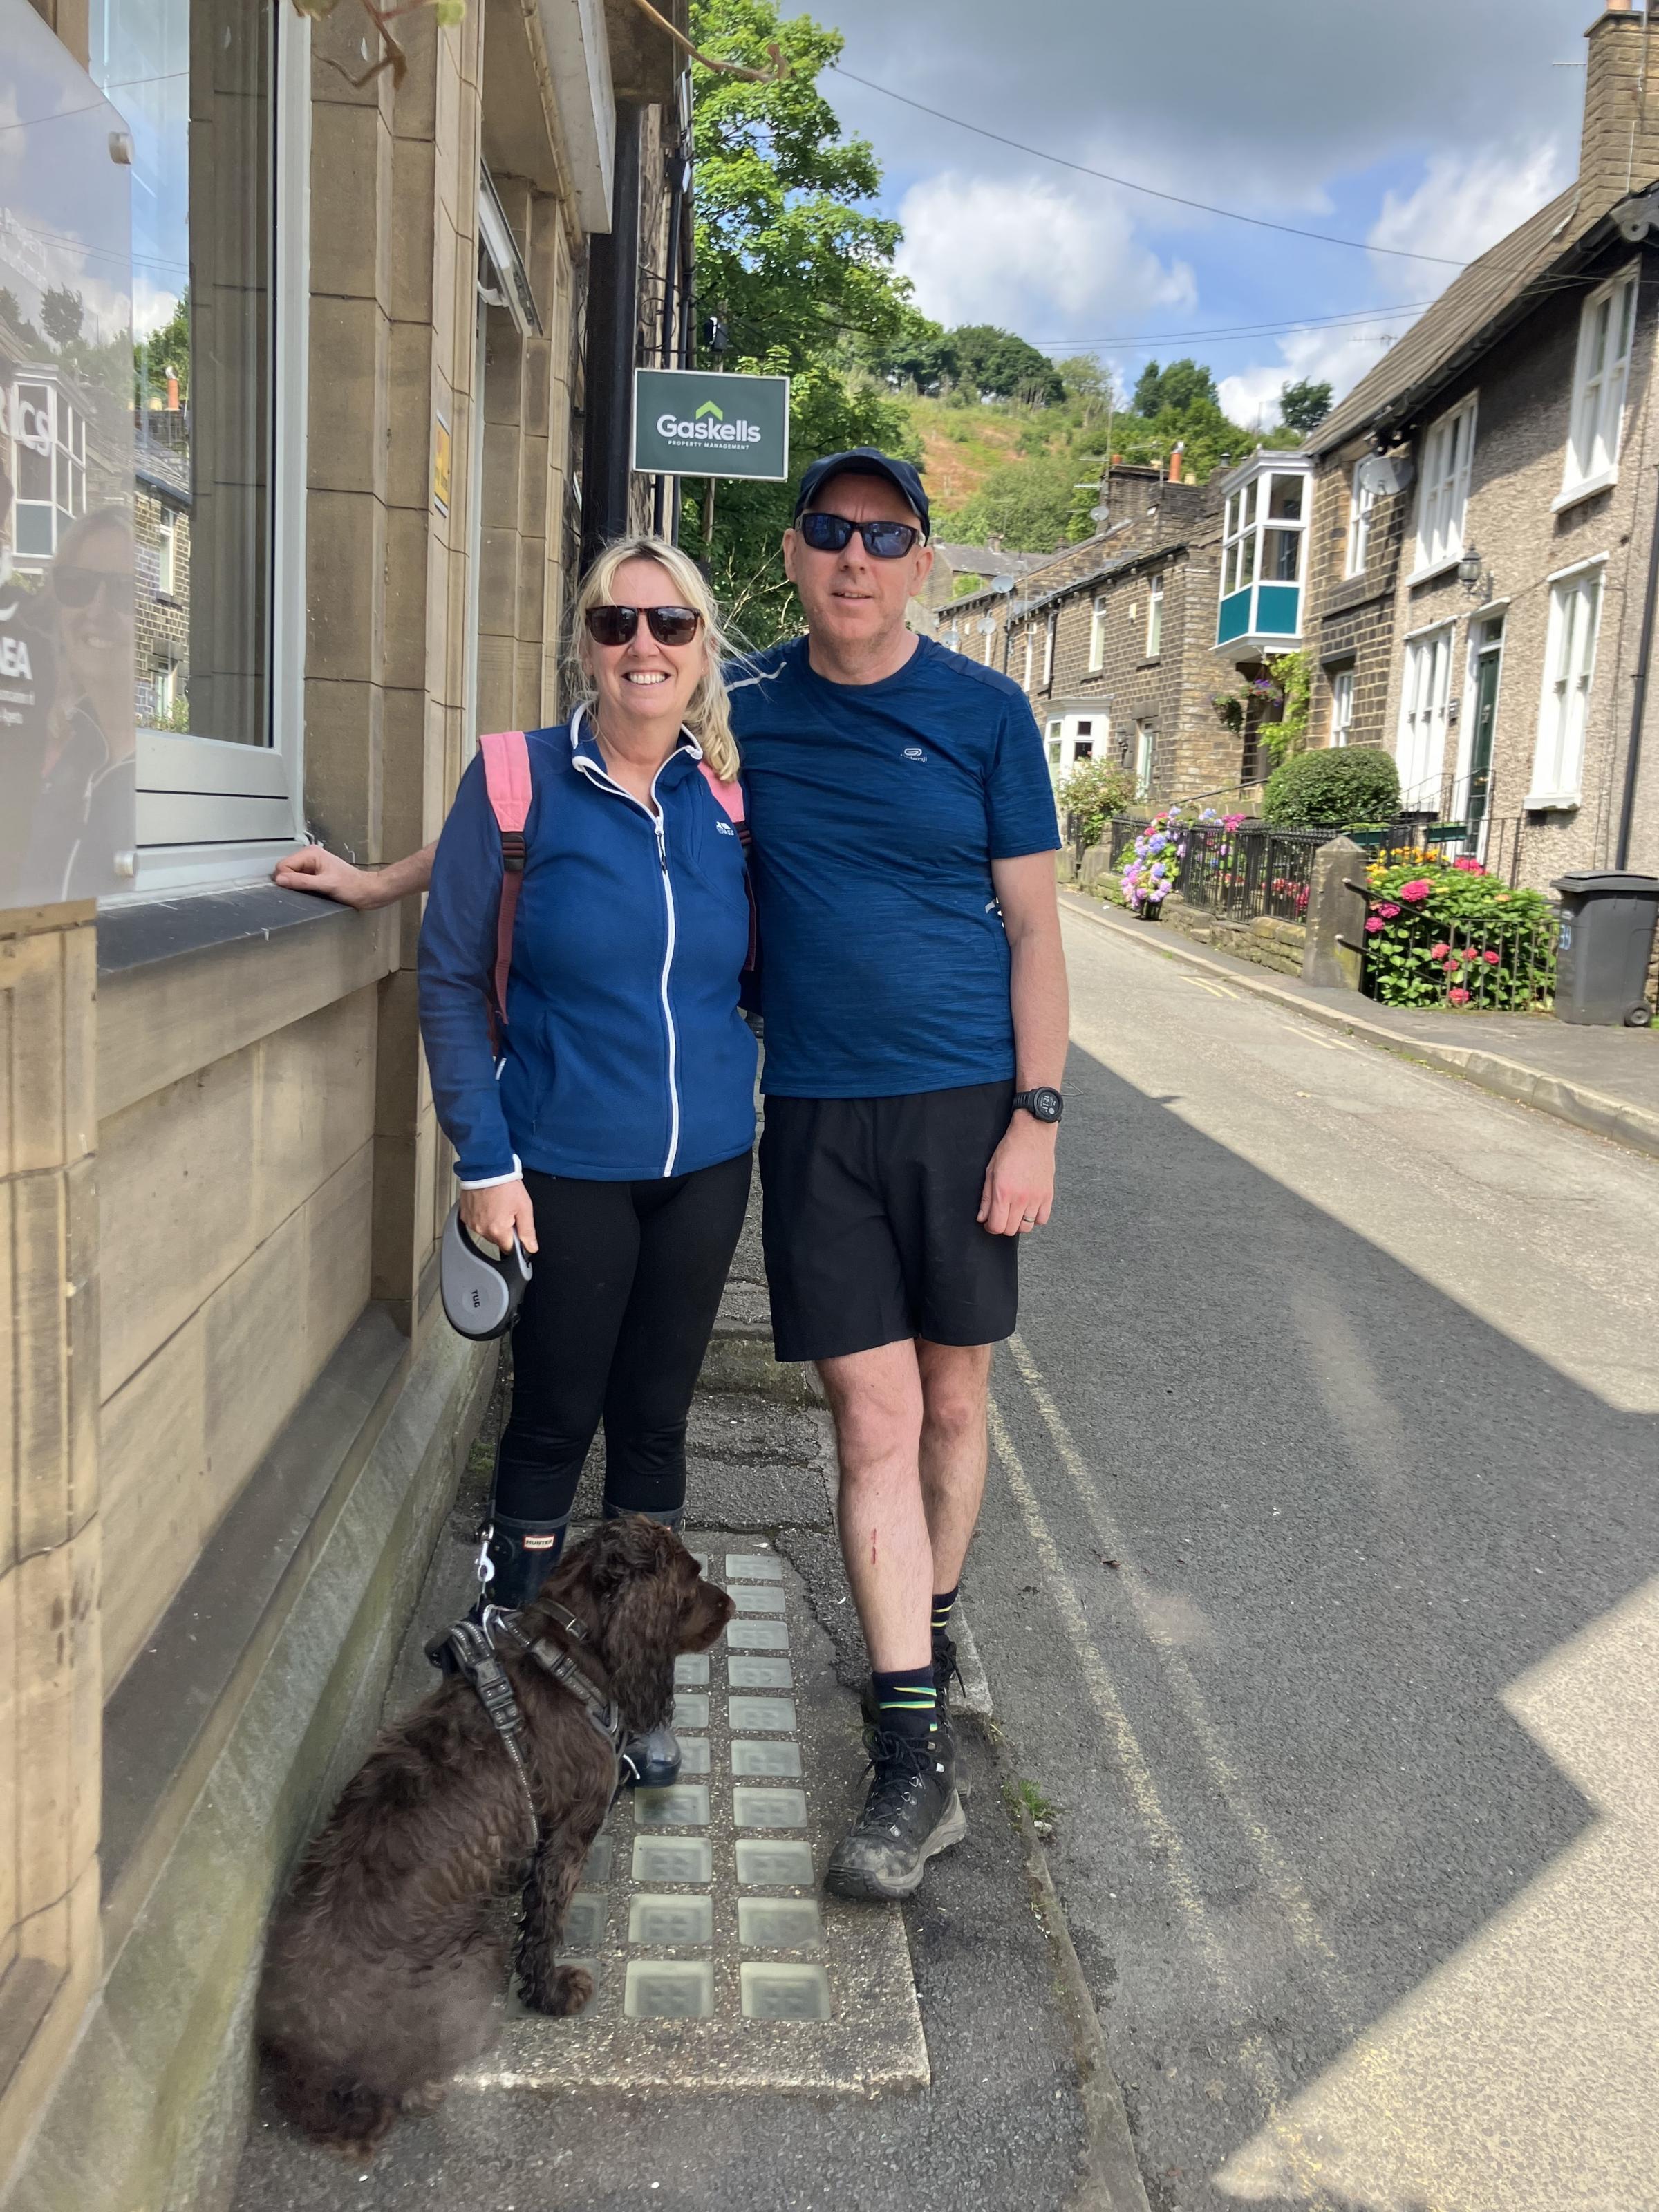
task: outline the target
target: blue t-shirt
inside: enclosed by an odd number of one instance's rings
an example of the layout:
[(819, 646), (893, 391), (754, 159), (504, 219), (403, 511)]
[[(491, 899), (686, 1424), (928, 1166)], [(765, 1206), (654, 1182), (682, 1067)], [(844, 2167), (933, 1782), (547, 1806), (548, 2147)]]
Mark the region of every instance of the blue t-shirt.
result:
[(1009, 1079), (1014, 1072), (1008, 943), (993, 886), (990, 862), (1057, 848), (1055, 810), (1043, 745), (1024, 693), (1006, 677), (922, 638), (901, 672), (868, 686), (834, 684), (814, 673), (799, 637), (727, 672), (753, 837), (752, 871), (759, 911), (766, 1045), (763, 1087), (769, 1095), (810, 1097), (885, 1097)]

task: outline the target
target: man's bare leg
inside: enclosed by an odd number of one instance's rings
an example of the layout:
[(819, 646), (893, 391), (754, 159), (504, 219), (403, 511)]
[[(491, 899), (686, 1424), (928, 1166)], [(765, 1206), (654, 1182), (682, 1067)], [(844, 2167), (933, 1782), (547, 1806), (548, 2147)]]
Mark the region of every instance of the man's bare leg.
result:
[(839, 1522), (844, 1559), (873, 1669), (878, 1672), (923, 1668), (930, 1662), (933, 1557), (920, 1474), (923, 1414), (923, 1387), (916, 1344), (908, 1340), (818, 1363), (836, 1427), (840, 1472)]
[(916, 1345), (923, 1407), (919, 1449), (919, 1474), (932, 1554), (930, 1595), (955, 1590), (979, 1516), (986, 1478), (988, 1453), (987, 1406), (992, 1346), (945, 1346), (919, 1339)]

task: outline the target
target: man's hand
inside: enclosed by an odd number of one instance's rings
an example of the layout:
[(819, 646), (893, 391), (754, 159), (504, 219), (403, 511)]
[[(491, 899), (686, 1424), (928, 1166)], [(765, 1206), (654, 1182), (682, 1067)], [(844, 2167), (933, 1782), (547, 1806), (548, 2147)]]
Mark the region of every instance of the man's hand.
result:
[(532, 1255), (538, 1250), (532, 1201), (521, 1179), (478, 1188), (462, 1189), (458, 1199), (460, 1221), (471, 1234), (495, 1246), (503, 1254), (510, 1251), (515, 1230), (526, 1253)]
[(1048, 1221), (1053, 1205), (1056, 1125), (1041, 1124), (1022, 1109), (1015, 1111), (1008, 1130), (991, 1159), (986, 1175), (978, 1219), (989, 1233), (996, 1235), (1024, 1234)]
[(385, 902), (378, 872), (362, 870), (325, 850), (322, 846), (312, 844), (283, 858), (274, 870), (275, 881), (281, 887), (324, 895), (357, 910), (371, 910)]

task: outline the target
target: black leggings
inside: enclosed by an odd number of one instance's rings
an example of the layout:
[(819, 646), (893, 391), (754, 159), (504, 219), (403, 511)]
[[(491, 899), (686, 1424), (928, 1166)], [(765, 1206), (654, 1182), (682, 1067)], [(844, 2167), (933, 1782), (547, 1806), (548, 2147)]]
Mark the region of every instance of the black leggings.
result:
[(553, 1522), (569, 1515), (587, 1451), (602, 1416), (606, 1442), (605, 1510), (642, 1511), (664, 1518), (680, 1511), (685, 1493), (685, 1429), (690, 1402), (745, 1212), (752, 1164), (750, 1154), (686, 1175), (633, 1182), (574, 1180), (526, 1170), (539, 1250), (514, 1328), (513, 1407), (498, 1455), (495, 1509), (514, 1521)]

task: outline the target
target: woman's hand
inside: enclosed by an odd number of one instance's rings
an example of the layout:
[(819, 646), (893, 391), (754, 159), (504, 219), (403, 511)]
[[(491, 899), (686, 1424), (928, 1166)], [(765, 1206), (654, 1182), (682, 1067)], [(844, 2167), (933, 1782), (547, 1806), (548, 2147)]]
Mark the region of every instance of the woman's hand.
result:
[(321, 894), (345, 905), (366, 912), (385, 902), (376, 872), (362, 870), (317, 845), (310, 845), (287, 856), (276, 866), (273, 875), (279, 887)]
[(521, 1179), (482, 1188), (461, 1189), (459, 1200), (459, 1218), (464, 1226), (473, 1237), (489, 1242), (504, 1254), (511, 1250), (515, 1231), (526, 1254), (533, 1255), (538, 1250), (531, 1198)]

